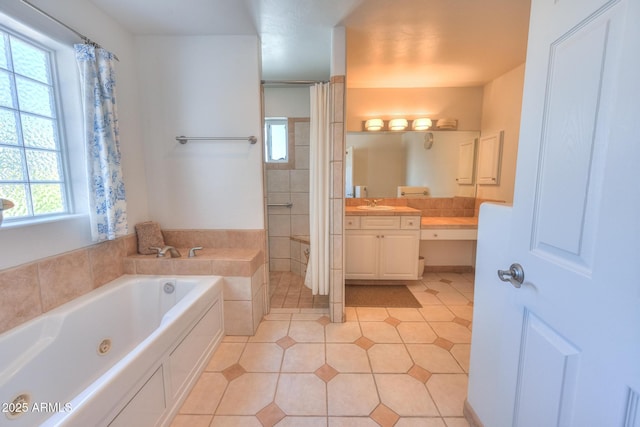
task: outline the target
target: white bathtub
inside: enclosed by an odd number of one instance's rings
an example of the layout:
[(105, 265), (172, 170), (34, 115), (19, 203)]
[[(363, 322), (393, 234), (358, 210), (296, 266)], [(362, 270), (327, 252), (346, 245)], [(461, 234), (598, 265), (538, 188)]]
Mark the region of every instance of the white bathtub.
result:
[[(49, 426), (161, 426), (169, 424), (223, 336), (223, 278), (216, 276), (131, 276), (127, 275), (0, 335), (0, 426), (18, 427)], [(168, 293), (163, 289), (173, 287), (175, 291)]]

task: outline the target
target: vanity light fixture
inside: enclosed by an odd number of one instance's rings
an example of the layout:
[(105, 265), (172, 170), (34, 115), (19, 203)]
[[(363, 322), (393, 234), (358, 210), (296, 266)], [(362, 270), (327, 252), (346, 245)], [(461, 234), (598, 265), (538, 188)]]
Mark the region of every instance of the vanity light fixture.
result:
[(389, 126), (390, 130), (395, 131), (399, 131), (404, 130), (406, 129), (408, 125), (408, 121), (405, 119), (401, 118), (397, 118), (395, 119), (391, 119), (389, 122)]
[(377, 131), (381, 130), (384, 126), (384, 123), (382, 119), (370, 119), (365, 122), (365, 129), (368, 131)]
[(432, 120), (429, 118), (418, 118), (412, 121), (412, 129), (416, 131), (429, 130), (432, 126)]

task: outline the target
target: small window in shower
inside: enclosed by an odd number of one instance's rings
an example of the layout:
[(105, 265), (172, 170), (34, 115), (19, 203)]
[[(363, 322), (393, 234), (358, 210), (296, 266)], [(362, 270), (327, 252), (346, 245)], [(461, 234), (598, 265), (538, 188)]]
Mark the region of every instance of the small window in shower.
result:
[(288, 133), (287, 118), (265, 118), (265, 146), (266, 162), (269, 163), (287, 163), (289, 159), (288, 146)]

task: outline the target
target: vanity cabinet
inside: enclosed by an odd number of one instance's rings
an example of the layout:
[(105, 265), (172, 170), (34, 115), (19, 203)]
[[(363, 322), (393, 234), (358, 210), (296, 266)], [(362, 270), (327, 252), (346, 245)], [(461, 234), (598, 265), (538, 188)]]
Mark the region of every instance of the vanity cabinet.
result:
[(345, 279), (360, 279), (413, 280), (417, 279), (420, 235), (420, 216), (347, 216), (345, 220)]

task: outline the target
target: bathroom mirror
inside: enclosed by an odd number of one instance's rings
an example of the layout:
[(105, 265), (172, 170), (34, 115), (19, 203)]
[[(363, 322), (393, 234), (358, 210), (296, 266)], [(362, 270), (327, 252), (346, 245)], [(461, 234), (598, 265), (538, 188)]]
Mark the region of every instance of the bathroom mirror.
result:
[[(397, 197), (397, 186), (410, 186), (429, 187), (431, 197), (475, 196), (475, 183), (458, 184), (457, 178), (466, 171), (458, 170), (462, 152), (461, 145), (466, 146), (479, 137), (480, 131), (422, 131), (420, 132), (348, 132), (346, 139), (346, 197), (360, 197), (383, 198)], [(355, 191), (356, 186), (360, 187), (357, 195)]]

